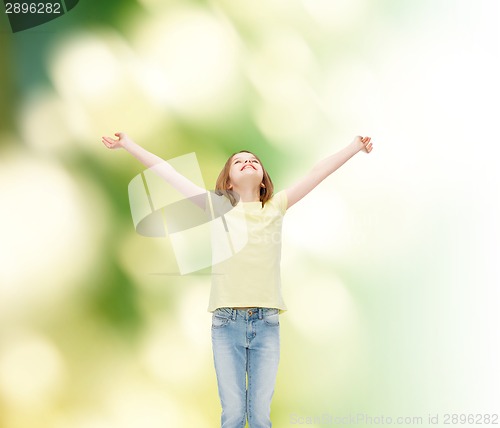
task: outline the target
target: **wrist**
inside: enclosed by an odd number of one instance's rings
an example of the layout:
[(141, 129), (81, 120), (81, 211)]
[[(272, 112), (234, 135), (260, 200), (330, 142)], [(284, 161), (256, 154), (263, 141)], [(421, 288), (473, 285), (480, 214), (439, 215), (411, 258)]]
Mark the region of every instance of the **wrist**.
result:
[(121, 142), (121, 144), (122, 148), (128, 151), (132, 148), (133, 144), (134, 144), (133, 141), (132, 141), (127, 138)]
[(363, 146), (363, 144), (359, 138), (356, 138), (351, 142), (350, 147), (351, 151), (352, 149), (353, 154), (356, 154), (362, 150)]

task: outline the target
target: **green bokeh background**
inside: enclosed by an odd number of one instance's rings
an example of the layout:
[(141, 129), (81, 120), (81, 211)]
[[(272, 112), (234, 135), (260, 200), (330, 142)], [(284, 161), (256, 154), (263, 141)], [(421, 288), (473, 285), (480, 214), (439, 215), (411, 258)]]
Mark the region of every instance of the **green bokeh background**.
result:
[[(126, 186), (144, 168), (124, 151), (107, 151), (99, 137), (126, 130), (140, 145), (166, 159), (195, 151), (207, 188), (211, 188), (227, 156), (243, 147), (259, 154), (279, 190), (307, 172), (314, 162), (342, 148), (356, 135), (372, 135), (375, 148), (371, 155), (360, 154), (287, 213), (284, 227), (283, 288), (289, 310), (281, 317), (282, 355), (272, 412), (274, 427), (304, 424), (332, 427), (320, 416), (342, 417), (352, 415), (395, 417), (423, 417), (421, 426), (443, 426), (445, 414), (500, 413), (499, 290), (499, 196), (498, 147), (499, 3), (492, 0), (374, 0), (273, 0), (269, 1), (81, 0), (79, 6), (58, 20), (12, 35), (5, 13), (0, 19), (0, 428), (54, 428), (217, 427), (220, 412), (210, 346), (209, 277), (206, 272), (183, 276), (169, 275), (177, 265), (168, 239), (142, 237), (134, 233)], [(430, 425), (427, 417), (438, 414), (440, 424)]]

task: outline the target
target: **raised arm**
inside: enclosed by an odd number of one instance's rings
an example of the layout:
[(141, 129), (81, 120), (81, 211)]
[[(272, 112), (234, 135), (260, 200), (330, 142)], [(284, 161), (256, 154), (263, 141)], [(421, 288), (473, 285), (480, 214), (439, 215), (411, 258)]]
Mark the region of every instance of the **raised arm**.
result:
[(205, 189), (195, 184), (174, 169), (169, 163), (138, 145), (123, 132), (115, 133), (116, 139), (107, 136), (102, 137), (102, 141), (107, 148), (112, 149), (116, 149), (123, 148), (148, 168), (152, 170), (166, 181), (187, 198), (191, 198), (198, 195), (206, 193)]
[(308, 174), (286, 190), (289, 208), (305, 196), (328, 176), (334, 172), (356, 154), (361, 150), (367, 153), (371, 152), (372, 148), (371, 138), (357, 136), (350, 144), (343, 149), (316, 164)]

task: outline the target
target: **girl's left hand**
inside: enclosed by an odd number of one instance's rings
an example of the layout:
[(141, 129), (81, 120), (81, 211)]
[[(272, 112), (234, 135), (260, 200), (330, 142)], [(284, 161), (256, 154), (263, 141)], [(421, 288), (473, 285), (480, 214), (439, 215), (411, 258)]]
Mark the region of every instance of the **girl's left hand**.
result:
[(360, 151), (362, 150), (367, 153), (370, 153), (373, 147), (372, 143), (371, 142), (371, 137), (365, 136), (366, 137), (356, 136), (353, 142), (358, 145)]

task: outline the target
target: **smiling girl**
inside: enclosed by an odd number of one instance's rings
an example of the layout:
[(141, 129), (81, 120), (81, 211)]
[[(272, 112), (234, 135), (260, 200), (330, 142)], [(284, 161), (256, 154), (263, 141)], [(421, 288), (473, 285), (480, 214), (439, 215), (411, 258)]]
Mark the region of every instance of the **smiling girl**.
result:
[[(221, 428), (243, 428), (248, 417), (249, 428), (271, 428), (270, 410), (280, 355), (279, 314), (287, 309), (282, 298), (280, 272), (281, 246), (281, 226), (285, 212), (356, 154), (361, 151), (368, 153), (372, 150), (371, 138), (357, 136), (345, 148), (316, 164), (309, 173), (290, 187), (275, 194), (272, 180), (257, 156), (247, 151), (238, 152), (229, 157), (216, 182), (216, 193), (222, 198), (226, 198), (235, 209), (227, 213), (227, 223), (231, 225), (238, 224), (233, 220), (244, 218), (245, 228), (234, 227), (230, 229), (231, 234), (246, 233), (246, 242), (242, 249), (230, 257), (212, 267), (212, 283), (208, 310), (212, 313), (212, 346), (220, 400), (222, 408)], [(149, 168), (153, 169), (171, 185), (188, 198), (207, 192), (183, 176), (162, 159), (142, 148), (123, 133), (115, 133), (116, 139), (103, 136), (102, 141), (110, 149), (123, 148)]]

